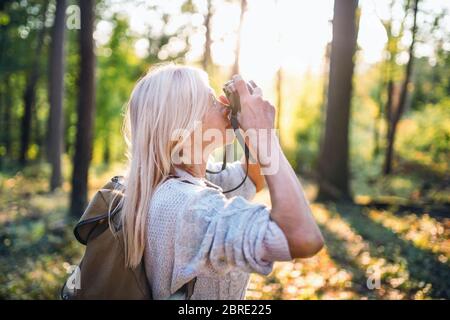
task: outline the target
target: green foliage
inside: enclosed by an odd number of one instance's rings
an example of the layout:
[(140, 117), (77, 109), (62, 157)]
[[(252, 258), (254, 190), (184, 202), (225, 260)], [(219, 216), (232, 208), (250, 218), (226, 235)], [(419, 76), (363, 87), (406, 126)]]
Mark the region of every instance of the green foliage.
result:
[(60, 192), (52, 195), (46, 194), (48, 175), (48, 170), (40, 166), (31, 166), (26, 171), (13, 174), (0, 174), (0, 181), (0, 242), (0, 258), (2, 262), (0, 266), (0, 299), (57, 299), (62, 283), (66, 279), (68, 266), (77, 262), (81, 255), (81, 247), (73, 237), (72, 229), (75, 221), (66, 217), (67, 193)]
[(308, 172), (315, 171), (319, 150), (322, 131), (322, 120), (324, 107), (323, 102), (323, 85), (321, 79), (310, 74), (307, 74), (302, 81), (303, 84), (297, 106), (295, 116), (297, 120), (295, 124), (295, 135), (296, 147), (294, 150), (295, 155), (294, 162), (294, 167), (301, 172)]
[[(141, 72), (137, 59), (134, 53), (133, 43), (134, 41), (133, 37), (129, 35), (128, 28), (128, 21), (116, 15), (112, 17), (113, 31), (109, 41), (105, 46), (99, 48), (97, 71), (98, 78), (97, 91), (97, 104), (95, 148), (94, 159), (98, 161), (100, 157), (103, 163), (108, 163), (118, 160), (122, 160), (125, 151), (124, 146), (121, 129), (125, 106), (133, 87)], [(116, 141), (113, 148), (111, 148), (111, 141)]]
[(398, 141), (399, 151), (402, 156), (408, 158), (416, 158), (424, 164), (431, 166), (440, 166), (442, 171), (447, 171), (450, 167), (450, 127), (447, 120), (450, 119), (450, 96), (435, 104), (427, 104), (422, 111), (416, 111), (403, 121)]
[[(450, 293), (447, 279), (450, 275), (448, 239), (448, 219), (430, 216), (426, 211), (414, 214), (410, 212), (398, 212), (395, 204), (384, 211), (347, 204), (320, 204), (312, 203), (312, 211), (320, 226), (325, 237), (326, 248), (313, 258), (275, 264), (274, 271), (267, 277), (252, 275), (247, 295), (248, 299), (413, 299), (448, 298)], [(38, 166), (30, 166), (25, 173), (0, 174), (0, 260), (0, 299), (58, 299), (61, 286), (68, 276), (69, 267), (79, 261), (84, 247), (75, 240), (72, 231), (75, 221), (68, 218), (65, 213), (68, 202), (68, 190), (64, 189), (54, 194), (46, 194), (48, 169)], [(91, 192), (95, 191), (112, 172), (93, 170), (95, 177)], [(380, 287), (374, 290), (369, 289), (366, 284), (374, 270), (379, 271)], [(269, 194), (265, 191), (257, 196), (257, 201), (267, 203)], [(313, 186), (302, 179), (307, 191)]]
[(426, 58), (417, 59), (416, 66), (413, 96), (411, 106), (414, 110), (422, 108), (430, 104), (437, 104), (444, 98), (450, 96), (450, 80), (448, 75), (450, 74), (450, 53), (442, 49), (442, 42), (437, 49), (436, 60), (434, 65), (430, 65), (430, 60)]
[[(385, 106), (387, 98), (386, 84), (389, 77), (398, 84), (402, 81), (404, 73), (403, 57), (408, 46), (409, 21), (401, 16), (408, 1), (395, 1), (401, 12), (396, 21), (386, 20), (382, 22), (389, 36), (382, 61), (370, 66), (361, 66), (356, 58), (350, 129), (350, 156), (351, 184), (357, 205), (313, 204), (313, 211), (325, 235), (328, 248), (312, 259), (277, 264), (274, 272), (267, 279), (254, 274), (247, 297), (275, 299), (449, 298), (448, 218), (436, 217), (433, 212), (447, 210), (450, 199), (448, 180), (450, 142), (450, 56), (446, 31), (440, 27), (445, 15), (433, 17), (422, 13), (418, 43), (431, 41), (434, 53), (426, 57), (416, 57), (406, 111), (399, 124), (395, 146), (396, 153), (394, 174), (385, 178), (381, 174), (386, 134)], [(47, 194), (51, 166), (43, 164), (48, 116), (47, 73), (51, 23), (55, 1), (50, 1), (48, 22), (42, 25), (41, 16), (44, 0), (6, 1), (0, 15), (0, 204), (0, 299), (53, 299), (58, 297), (60, 286), (67, 276), (66, 270), (79, 259), (83, 249), (73, 237), (72, 228), (75, 222), (66, 216), (68, 202), (71, 162), (74, 152), (77, 117), (79, 61), (78, 30), (66, 30), (64, 91), (64, 185), (55, 194)], [(183, 62), (191, 43), (190, 37), (200, 26), (191, 22), (201, 14), (196, 1), (186, 0), (171, 12), (165, 12), (162, 6), (139, 3), (150, 9), (153, 15), (141, 34), (132, 33), (129, 17), (111, 11), (112, 1), (97, 2), (97, 20), (111, 24), (111, 33), (105, 41), (96, 41), (96, 109), (93, 162), (90, 178), (90, 192), (94, 191), (110, 176), (120, 173), (116, 164), (124, 160), (125, 146), (121, 131), (124, 109), (136, 81), (154, 64), (169, 61)], [(325, 117), (327, 73), (318, 75), (309, 71), (302, 75), (287, 70), (283, 81), (282, 144), (294, 168), (304, 176), (315, 172)], [(31, 142), (28, 154), (33, 164), (24, 168), (17, 168), (21, 132), (20, 123), (24, 113), (23, 98), (27, 77), (36, 61), (42, 71), (37, 86), (36, 106), (33, 113)], [(212, 65), (209, 69), (211, 86), (218, 92), (229, 76), (229, 68)], [(368, 290), (365, 284), (369, 268), (377, 266), (383, 270), (381, 290)], [(35, 53), (38, 35), (42, 28), (47, 32), (42, 53), (38, 58)], [(138, 56), (134, 49), (137, 41), (148, 41), (148, 52)], [(364, 205), (371, 201), (383, 201), (389, 203), (386, 209), (378, 210)], [(401, 205), (413, 203), (417, 209), (413, 212), (400, 210)], [(277, 93), (268, 91), (263, 93), (268, 100)]]

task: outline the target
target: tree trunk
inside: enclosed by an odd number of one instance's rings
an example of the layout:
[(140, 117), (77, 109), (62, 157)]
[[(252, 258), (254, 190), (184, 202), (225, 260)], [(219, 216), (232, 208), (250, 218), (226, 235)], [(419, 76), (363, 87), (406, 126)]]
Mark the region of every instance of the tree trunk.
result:
[(204, 70), (208, 70), (208, 69), (211, 65), (212, 58), (211, 57), (211, 42), (212, 44), (211, 35), (211, 25), (212, 9), (212, 5), (211, 0), (208, 0), (207, 3), (207, 13), (206, 13), (204, 25), (206, 29), (205, 38), (204, 53), (202, 62), (202, 66)]
[(111, 151), (110, 146), (107, 135), (105, 138), (103, 149), (103, 164), (107, 166), (110, 164), (111, 160)]
[(414, 0), (413, 15), (412, 40), (409, 49), (409, 57), (406, 66), (404, 81), (403, 81), (399, 97), (399, 100), (397, 105), (391, 102), (387, 111), (388, 119), (388, 123), (387, 146), (383, 170), (384, 175), (389, 175), (392, 171), (392, 164), (394, 156), (394, 148), (396, 132), (398, 123), (404, 112), (409, 90), (414, 59), (414, 49), (416, 40), (417, 28), (417, 17), (419, 0)]
[(241, 8), (240, 17), (237, 35), (237, 39), (235, 51), (235, 59), (232, 70), (231, 76), (236, 75), (234, 74), (239, 74), (240, 70), (239, 62), (241, 47), (241, 37), (242, 29), (244, 18), (245, 13), (247, 9), (247, 0), (241, 0)]
[(333, 34), (330, 62), (330, 71), (325, 130), (325, 134), (319, 161), (319, 190), (318, 199), (327, 200), (350, 199), (349, 182), (349, 165), (348, 161), (349, 145), (348, 133), (349, 129), (350, 107), (352, 92), (352, 79), (354, 66), (353, 55), (354, 57), (357, 35), (357, 0), (334, 1)]
[[(3, 109), (4, 109), (6, 105), (4, 91), (5, 93), (4, 84), (3, 87), (0, 83), (0, 126), (3, 128), (5, 125), (4, 120), (4, 116), (3, 118), (4, 113)], [(6, 150), (4, 148), (5, 138), (4, 133), (0, 135), (0, 173), (3, 169), (4, 163), (4, 161)]]
[(37, 147), (36, 152), (34, 156), (35, 160), (39, 160), (38, 161), (42, 159), (42, 150), (45, 148), (44, 143), (41, 132), (41, 124), (39, 121), (38, 113), (36, 109), (33, 110), (35, 111), (31, 113), (32, 117), (32, 124), (33, 122), (32, 128), (31, 137), (33, 137), (34, 143)]
[(70, 212), (72, 216), (79, 217), (83, 212), (87, 203), (88, 181), (88, 174), (92, 153), (93, 128), (95, 109), (95, 62), (93, 32), (94, 31), (95, 7), (95, 0), (79, 0), (81, 19), (81, 29), (79, 35), (80, 51), (79, 97), (77, 111), (78, 116), (74, 158), (73, 162), (72, 185), (71, 201)]
[(3, 141), (5, 149), (5, 155), (8, 159), (12, 157), (12, 149), (11, 126), (11, 120), (12, 112), (11, 114), (12, 106), (12, 89), (11, 84), (10, 77), (11, 76), (7, 75), (4, 81), (4, 104), (5, 102), (3, 114), (4, 125), (2, 130), (4, 139)]
[[(373, 134), (374, 146), (373, 150), (372, 155), (373, 158), (377, 158), (380, 153), (380, 124), (382, 120), (380, 113), (378, 113), (375, 118), (374, 123)], [(382, 112), (382, 110), (378, 111), (381, 112)]]
[(5, 133), (5, 141), (6, 155), (8, 158), (12, 158), (12, 150), (11, 127), (11, 113), (13, 100), (12, 97), (12, 93), (11, 82), (9, 77), (7, 77), (5, 81), (5, 91), (10, 93), (5, 96), (5, 114), (3, 115), (3, 119), (5, 119), (5, 126), (3, 130), (5, 130), (4, 135)]
[(47, 14), (48, 1), (46, 1), (43, 6), (42, 16), (43, 28), (38, 32), (36, 48), (34, 53), (30, 72), (27, 78), (23, 97), (24, 103), (24, 110), (21, 122), (21, 142), (20, 146), (19, 162), (21, 166), (26, 165), (27, 159), (27, 154), (30, 142), (30, 136), (32, 121), (32, 112), (34, 112), (36, 97), (36, 87), (40, 74), (39, 62), (44, 42), (45, 33), (46, 31), (44, 23), (47, 17), (46, 12)]
[(52, 170), (50, 181), (50, 192), (61, 186), (62, 182), (61, 163), (61, 157), (63, 150), (63, 108), (64, 86), (64, 49), (65, 27), (65, 22), (66, 0), (59, 0), (56, 4), (55, 20), (52, 32), (52, 39), (49, 66), (49, 95), (50, 109), (48, 127), (48, 155)]
[[(325, 51), (323, 62), (323, 80), (321, 96), (322, 100), (320, 106), (320, 131), (319, 150), (322, 150), (324, 142), (325, 136), (326, 111), (328, 93), (329, 77), (330, 64), (331, 46), (331, 42), (328, 42), (326, 46)], [(319, 172), (319, 161), (317, 161), (315, 165), (316, 167), (316, 172)]]
[(276, 77), (276, 92), (277, 96), (276, 115), (276, 122), (275, 127), (278, 131), (280, 144), (281, 144), (281, 128), (280, 124), (281, 120), (282, 102), (282, 81), (283, 83), (282, 67), (280, 66), (277, 72)]

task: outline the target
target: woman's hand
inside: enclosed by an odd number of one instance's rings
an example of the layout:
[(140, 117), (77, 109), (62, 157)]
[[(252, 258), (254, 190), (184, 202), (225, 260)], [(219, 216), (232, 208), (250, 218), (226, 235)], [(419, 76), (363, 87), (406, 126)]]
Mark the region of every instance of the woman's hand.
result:
[[(240, 96), (241, 112), (237, 117), (240, 125), (250, 139), (250, 145), (256, 148), (259, 162), (265, 167), (273, 165), (276, 170), (270, 173), (266, 170), (265, 177), (268, 186), (272, 204), (271, 217), (279, 226), (283, 230), (288, 242), (292, 259), (309, 257), (317, 253), (324, 246), (324, 241), (320, 231), (312, 215), (309, 203), (304, 194), (303, 189), (294, 171), (282, 151), (277, 138), (273, 132), (275, 109), (273, 105), (262, 99), (260, 88), (251, 96), (245, 83), (240, 76), (234, 76), (233, 80)], [(263, 152), (259, 145), (270, 145), (271, 154), (267, 163), (261, 162), (264, 157)], [(254, 129), (257, 131), (258, 139), (254, 139), (248, 132)], [(261, 134), (261, 131), (269, 131), (269, 134)]]
[(238, 116), (238, 120), (241, 127), (244, 131), (251, 129), (265, 129), (270, 130), (274, 128), (275, 111), (275, 107), (267, 101), (262, 98), (262, 93), (260, 88), (256, 86), (254, 93), (250, 94), (245, 81), (239, 75), (235, 75), (233, 78), (235, 86), (240, 98), (241, 110)]

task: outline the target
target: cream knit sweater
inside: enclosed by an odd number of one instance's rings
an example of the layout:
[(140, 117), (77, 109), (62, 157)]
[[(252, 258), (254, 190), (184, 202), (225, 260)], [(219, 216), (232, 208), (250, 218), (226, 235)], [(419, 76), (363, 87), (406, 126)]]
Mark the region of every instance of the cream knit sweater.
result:
[[(213, 185), (202, 179), (196, 178), (184, 171), (178, 170), (177, 175), (193, 184), (183, 182), (178, 179), (168, 179), (158, 187), (152, 198), (148, 221), (147, 241), (144, 255), (146, 271), (154, 299), (166, 299), (193, 278), (197, 277), (192, 299), (243, 299), (251, 272), (267, 275), (272, 271), (273, 261), (287, 261), (291, 259), (287, 241), (282, 231), (270, 217), (270, 211), (263, 205), (249, 202), (255, 194), (255, 187), (249, 177), (241, 188), (225, 196), (220, 189), (229, 190), (240, 183), (245, 174), (240, 162), (236, 161), (228, 165), (226, 170), (218, 174), (206, 175)], [(220, 169), (220, 164), (208, 164), (209, 169), (216, 170)]]

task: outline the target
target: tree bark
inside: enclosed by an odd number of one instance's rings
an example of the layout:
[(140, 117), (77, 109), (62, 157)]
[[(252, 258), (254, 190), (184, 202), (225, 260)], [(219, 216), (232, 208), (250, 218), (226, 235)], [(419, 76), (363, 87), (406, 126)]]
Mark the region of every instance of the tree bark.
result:
[(239, 74), (240, 70), (239, 60), (240, 56), (241, 46), (241, 37), (242, 29), (244, 18), (245, 13), (247, 9), (247, 0), (241, 0), (241, 8), (240, 17), (237, 35), (237, 39), (235, 51), (235, 58), (232, 70), (231, 76), (236, 75), (234, 74)]
[(105, 165), (109, 165), (111, 162), (111, 151), (109, 142), (107, 137), (105, 137), (105, 139), (103, 148), (103, 164)]
[(88, 181), (88, 174), (92, 153), (93, 128), (95, 109), (95, 62), (93, 32), (94, 31), (95, 7), (95, 0), (80, 0), (81, 29), (79, 34), (80, 50), (79, 98), (78, 102), (77, 111), (78, 116), (74, 158), (73, 162), (72, 185), (71, 201), (70, 212), (72, 216), (78, 217), (82, 214), (87, 203)]
[(204, 25), (206, 29), (205, 38), (204, 53), (202, 62), (202, 66), (204, 70), (208, 70), (211, 64), (212, 59), (211, 56), (211, 42), (212, 44), (211, 35), (211, 27), (212, 9), (212, 5), (211, 0), (207, 0), (207, 12), (205, 16), (205, 20)]
[(280, 143), (281, 145), (281, 123), (280, 125), (281, 119), (282, 110), (283, 104), (282, 106), (283, 98), (282, 100), (283, 94), (282, 89), (283, 77), (281, 64), (278, 70), (277, 69), (276, 78), (276, 92), (277, 96), (276, 115), (276, 122), (275, 127), (278, 131), (278, 135)]
[(30, 142), (30, 137), (32, 121), (32, 114), (34, 111), (36, 100), (36, 87), (40, 74), (40, 68), (39, 61), (43, 47), (46, 30), (44, 23), (47, 15), (48, 0), (43, 5), (42, 18), (43, 28), (38, 32), (35, 52), (33, 54), (32, 66), (27, 78), (23, 96), (24, 106), (24, 112), (21, 121), (21, 132), (19, 162), (22, 167), (27, 164), (27, 154)]
[(49, 95), (50, 109), (48, 127), (48, 151), (49, 161), (51, 165), (52, 171), (50, 179), (50, 192), (61, 186), (62, 182), (61, 161), (61, 156), (63, 152), (63, 118), (64, 76), (65, 63), (64, 58), (65, 21), (66, 0), (59, 0), (56, 4), (55, 20), (52, 32), (52, 39), (49, 66)]
[(5, 155), (8, 159), (12, 157), (12, 148), (11, 125), (11, 120), (12, 112), (11, 114), (12, 106), (12, 89), (11, 84), (10, 77), (11, 76), (7, 75), (4, 81), (4, 105), (3, 118), (4, 124), (3, 129), (3, 137), (4, 137), (3, 141), (5, 149)]
[(329, 84), (326, 116), (325, 133), (319, 160), (319, 189), (318, 200), (327, 200), (351, 199), (349, 185), (349, 139), (348, 134), (349, 130), (350, 108), (352, 92), (352, 80), (354, 65), (353, 57), (355, 52), (357, 33), (357, 12), (358, 0), (335, 1), (334, 7), (333, 30), (333, 36), (331, 48)]
[(410, 85), (414, 59), (414, 52), (417, 30), (417, 17), (419, 0), (414, 0), (413, 15), (412, 40), (409, 49), (409, 57), (406, 66), (404, 81), (403, 81), (400, 93), (398, 104), (396, 105), (391, 102), (387, 111), (388, 117), (388, 122), (387, 145), (383, 171), (384, 175), (389, 175), (392, 171), (392, 165), (394, 154), (394, 147), (397, 128), (398, 123), (404, 113)]

